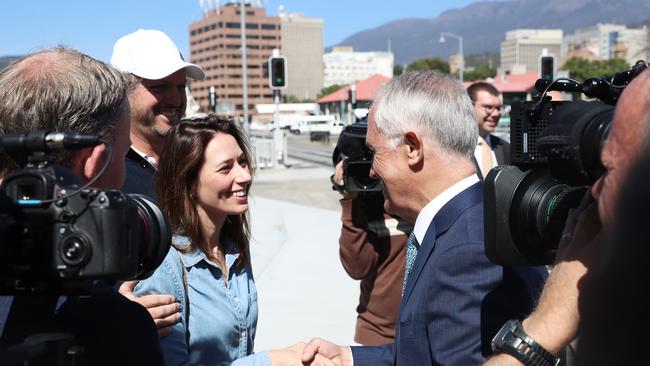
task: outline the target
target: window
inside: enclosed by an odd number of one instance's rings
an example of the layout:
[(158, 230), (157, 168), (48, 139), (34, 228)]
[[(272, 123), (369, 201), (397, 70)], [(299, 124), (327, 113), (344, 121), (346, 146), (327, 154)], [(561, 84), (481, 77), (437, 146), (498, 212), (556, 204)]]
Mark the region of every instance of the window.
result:
[(276, 25), (274, 24), (262, 24), (261, 27), (261, 29), (268, 30), (274, 30), (276, 29)]

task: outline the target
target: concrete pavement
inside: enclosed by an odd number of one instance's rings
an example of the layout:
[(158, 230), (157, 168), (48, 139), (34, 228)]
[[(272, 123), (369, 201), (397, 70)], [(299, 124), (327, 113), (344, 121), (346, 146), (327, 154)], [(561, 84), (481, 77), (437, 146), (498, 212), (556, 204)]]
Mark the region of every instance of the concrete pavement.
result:
[(330, 188), (329, 177), (332, 172), (331, 168), (292, 161), (291, 168), (257, 170), (249, 200), (252, 232), (251, 253), (254, 275), (257, 283), (259, 307), (259, 319), (255, 350), (284, 347), (300, 341), (306, 341), (315, 336), (320, 336), (340, 344), (351, 344), (353, 340), (359, 291), (358, 281), (352, 280), (343, 269), (338, 256), (338, 238), (340, 231), (340, 216), (339, 195)]

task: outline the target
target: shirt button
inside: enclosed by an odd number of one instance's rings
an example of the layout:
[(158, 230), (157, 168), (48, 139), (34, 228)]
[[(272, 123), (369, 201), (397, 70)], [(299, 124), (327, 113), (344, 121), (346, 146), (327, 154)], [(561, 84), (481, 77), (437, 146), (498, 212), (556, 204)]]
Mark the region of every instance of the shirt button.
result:
[(236, 296), (234, 299), (235, 299), (235, 302), (239, 302), (239, 300)]

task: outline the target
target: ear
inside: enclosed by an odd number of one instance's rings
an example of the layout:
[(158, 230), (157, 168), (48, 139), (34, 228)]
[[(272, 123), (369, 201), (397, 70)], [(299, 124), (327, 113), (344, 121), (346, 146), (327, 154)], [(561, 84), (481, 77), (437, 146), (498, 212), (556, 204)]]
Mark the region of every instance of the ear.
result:
[(422, 137), (417, 133), (413, 131), (407, 131), (404, 135), (405, 147), (406, 145), (409, 166), (415, 166), (421, 163), (424, 159), (424, 143)]
[(73, 170), (81, 179), (84, 184), (98, 175), (101, 169), (104, 165), (107, 158), (107, 147), (103, 144), (82, 149), (76, 152), (73, 166)]

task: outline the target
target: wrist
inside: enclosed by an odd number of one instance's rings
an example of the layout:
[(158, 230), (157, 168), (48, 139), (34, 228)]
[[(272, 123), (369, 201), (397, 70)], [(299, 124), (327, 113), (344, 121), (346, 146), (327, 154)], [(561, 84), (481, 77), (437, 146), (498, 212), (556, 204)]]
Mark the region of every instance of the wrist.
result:
[(534, 366), (557, 366), (560, 360), (523, 329), (522, 323), (517, 320), (508, 320), (502, 327), (492, 340), (492, 348), (495, 353), (508, 354), (516, 359), (525, 365)]

